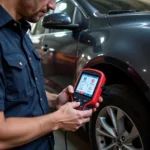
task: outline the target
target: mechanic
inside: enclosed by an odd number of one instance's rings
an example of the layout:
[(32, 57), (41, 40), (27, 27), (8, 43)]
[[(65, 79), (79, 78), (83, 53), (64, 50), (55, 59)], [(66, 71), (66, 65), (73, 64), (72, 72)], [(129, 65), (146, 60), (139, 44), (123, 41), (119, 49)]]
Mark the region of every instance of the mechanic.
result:
[[(52, 131), (62, 129), (66, 131), (75, 131), (81, 127), (85, 123), (89, 121), (90, 117), (95, 110), (99, 107), (99, 103), (97, 103), (94, 109), (90, 110), (81, 111), (74, 109), (80, 105), (80, 103), (73, 102), (69, 102), (69, 95), (74, 92), (73, 86), (69, 86), (65, 89), (58, 95), (53, 94), (45, 92), (41, 65), (40, 62), (40, 56), (34, 47), (32, 43), (27, 34), (27, 32), (30, 28), (28, 21), (35, 23), (39, 21), (42, 16), (51, 9), (54, 10), (55, 8), (55, 0), (0, 0), (0, 150), (8, 149), (23, 150), (50, 150), (54, 149), (54, 139)], [(56, 108), (56, 112), (50, 113), (50, 107)], [(100, 97), (98, 102), (102, 102), (102, 98)]]

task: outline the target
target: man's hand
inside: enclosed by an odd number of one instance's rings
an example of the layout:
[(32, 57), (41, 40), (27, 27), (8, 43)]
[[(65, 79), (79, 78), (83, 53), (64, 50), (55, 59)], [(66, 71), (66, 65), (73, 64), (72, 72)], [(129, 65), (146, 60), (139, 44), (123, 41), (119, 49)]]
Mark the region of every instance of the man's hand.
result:
[[(57, 101), (57, 107), (58, 109), (65, 104), (70, 101), (71, 97), (71, 93), (72, 95), (74, 93), (74, 89), (73, 86), (70, 85), (62, 91), (58, 96)], [(99, 106), (102, 101), (103, 101), (102, 97), (100, 97), (98, 102), (95, 104), (95, 108), (93, 108), (93, 112), (95, 112)]]
[(74, 89), (73, 86), (70, 85), (62, 91), (58, 96), (57, 101), (57, 107), (58, 109), (65, 104), (70, 101), (71, 97), (71, 93), (72, 95), (74, 93)]
[(78, 129), (84, 124), (88, 122), (89, 122), (90, 118), (92, 114), (92, 110), (91, 109), (89, 110), (83, 110), (85, 111), (78, 110), (75, 108), (79, 107), (80, 103), (78, 102), (69, 102), (60, 107), (58, 111), (55, 113), (57, 113), (59, 128), (64, 130), (67, 131), (76, 131)]

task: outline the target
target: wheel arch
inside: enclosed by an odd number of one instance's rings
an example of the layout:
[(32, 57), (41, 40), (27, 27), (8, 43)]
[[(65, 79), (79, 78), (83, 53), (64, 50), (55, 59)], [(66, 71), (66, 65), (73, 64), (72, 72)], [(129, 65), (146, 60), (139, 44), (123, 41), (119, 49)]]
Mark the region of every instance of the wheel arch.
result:
[(92, 68), (100, 70), (105, 73), (106, 79), (106, 85), (119, 84), (129, 84), (131, 85), (138, 90), (139, 94), (140, 92), (141, 94), (148, 103), (149, 105), (150, 103), (150, 90), (148, 86), (145, 82), (133, 68), (129, 65), (121, 61), (111, 57), (107, 57), (101, 56), (102, 57), (98, 57), (94, 59), (92, 59), (89, 63), (88, 62), (84, 68)]

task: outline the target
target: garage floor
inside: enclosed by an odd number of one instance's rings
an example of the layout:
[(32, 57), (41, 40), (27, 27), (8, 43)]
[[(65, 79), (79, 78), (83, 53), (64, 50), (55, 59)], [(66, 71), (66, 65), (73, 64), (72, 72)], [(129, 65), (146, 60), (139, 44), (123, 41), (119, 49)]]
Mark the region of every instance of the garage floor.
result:
[[(77, 132), (68, 132), (67, 134), (67, 138), (68, 150), (91, 150), (90, 147), (89, 141), (85, 132), (81, 129)], [(55, 133), (54, 131), (55, 141), (55, 150), (66, 150), (64, 136), (64, 132), (62, 131), (56, 131)]]

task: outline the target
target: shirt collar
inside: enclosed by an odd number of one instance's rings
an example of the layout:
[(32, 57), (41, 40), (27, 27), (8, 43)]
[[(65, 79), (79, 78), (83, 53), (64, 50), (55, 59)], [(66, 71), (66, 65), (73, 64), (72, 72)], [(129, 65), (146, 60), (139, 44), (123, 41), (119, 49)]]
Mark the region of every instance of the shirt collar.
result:
[(20, 23), (22, 28), (25, 29), (30, 29), (31, 31), (31, 26), (26, 20), (22, 19), (20, 19), (19, 22)]
[(4, 8), (0, 5), (0, 27), (2, 27), (12, 21), (13, 19)]
[(9, 13), (0, 5), (0, 27), (2, 27), (9, 23), (16, 23), (20, 24), (22, 28), (26, 29), (30, 29), (31, 31), (31, 26), (26, 20), (22, 19), (18, 20), (20, 21), (15, 21)]

